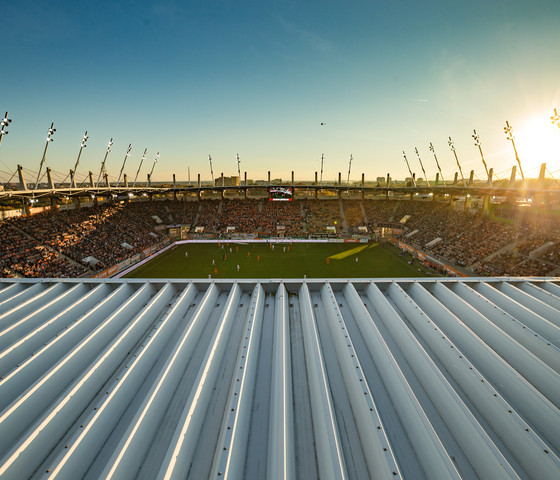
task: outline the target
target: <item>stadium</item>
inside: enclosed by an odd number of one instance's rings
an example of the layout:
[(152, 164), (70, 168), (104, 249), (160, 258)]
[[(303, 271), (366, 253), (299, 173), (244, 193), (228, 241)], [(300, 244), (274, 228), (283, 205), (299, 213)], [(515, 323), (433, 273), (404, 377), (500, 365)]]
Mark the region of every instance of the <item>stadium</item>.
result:
[(380, 186), (299, 185), (289, 184), (252, 188), (180, 186), (68, 191), (45, 191), (37, 206), (38, 191), (4, 190), (6, 205), (23, 198), (24, 210), (5, 209), (1, 227), (3, 277), (0, 281), (1, 404), (2, 478), (448, 478), (553, 478), (560, 473), (560, 380), (560, 280), (560, 233), (557, 211), (542, 208), (539, 198), (557, 202), (557, 190), (534, 190), (530, 205), (523, 190), (482, 185), (425, 188)]
[(374, 182), (334, 183), (293, 181), (253, 183), (236, 177), (207, 183), (154, 185), (111, 183), (105, 173), (105, 184), (78, 185), (70, 171), (70, 183), (54, 183), (49, 168), (47, 185), (26, 183), (22, 166), (18, 166), (19, 182), (3, 185), (0, 231), (0, 399), (0, 475), (4, 478), (454, 478), (556, 478), (560, 473), (560, 221), (560, 191), (544, 176), (545, 164), (538, 179), (515, 180), (516, 166), (509, 181), (467, 181), (416, 183), (414, 176), (403, 182), (381, 177)]
[(417, 480), (560, 479), (560, 95), (557, 45), (560, 2), (493, 2), (319, 2), (205, 1), (63, 2), (8, 2), (2, 6), (3, 35), (1, 107), (12, 111), (0, 118), (0, 480), (46, 479)]
[[(133, 194), (129, 191), (112, 189), (108, 197), (92, 195), (90, 189), (69, 195), (56, 192), (56, 198), (50, 192), (39, 198), (49, 206), (25, 206), (29, 215), (21, 215), (21, 210), (4, 209), (1, 234), (4, 247), (0, 265), (4, 276), (39, 277), (104, 277), (118, 274), (169, 246), (198, 242), (264, 242), (271, 245), (276, 242), (341, 244), (338, 248), (360, 247), (352, 244), (381, 244), (377, 251), (388, 251), (387, 244), (392, 244), (409, 254), (407, 259), (440, 274), (472, 276), (555, 276), (560, 266), (560, 236), (558, 212), (549, 206), (558, 199), (556, 190), (535, 191), (530, 203), (525, 198), (508, 201), (494, 188), (481, 192), (479, 187), (454, 187), (440, 187), (424, 195), (415, 188), (394, 190), (381, 187), (351, 191), (341, 186), (316, 188), (305, 186), (284, 187), (294, 194), (292, 201), (270, 201), (269, 187), (247, 190), (232, 186), (209, 191), (198, 187), (169, 188), (161, 187)], [(282, 270), (282, 274), (274, 273), (279, 267), (272, 263), (268, 273), (261, 268), (260, 276), (327, 278), (340, 260), (326, 264), (332, 252), (326, 252), (309, 272)], [(201, 278), (215, 273), (199, 264), (199, 255), (178, 259), (188, 269), (170, 276)], [(346, 275), (364, 277), (393, 276), (392, 271), (366, 271), (359, 262), (354, 262)], [(7, 204), (31, 198), (37, 198), (37, 191), (20, 191), (2, 191)], [(377, 249), (359, 249), (353, 260)], [(290, 252), (276, 250), (275, 254), (285, 253), (284, 260), (291, 257)], [(166, 277), (165, 269), (149, 276)], [(538, 202), (541, 195), (547, 195), (547, 205)], [(266, 255), (271, 256), (275, 250), (268, 249)], [(394, 264), (403, 263), (398, 255)], [(212, 259), (208, 258), (207, 266), (212, 266)], [(345, 276), (342, 270), (334, 276)], [(516, 194), (511, 188), (506, 195)], [(517, 195), (528, 195), (518, 190)]]

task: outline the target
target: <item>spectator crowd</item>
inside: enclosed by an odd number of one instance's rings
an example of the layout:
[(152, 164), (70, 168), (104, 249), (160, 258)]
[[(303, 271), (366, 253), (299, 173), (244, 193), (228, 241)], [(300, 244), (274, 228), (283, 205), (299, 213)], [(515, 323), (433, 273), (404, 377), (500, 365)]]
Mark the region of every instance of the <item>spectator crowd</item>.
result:
[(529, 225), (514, 225), (492, 221), (479, 213), (474, 215), (453, 209), (447, 202), (400, 200), (301, 200), (286, 202), (272, 202), (265, 199), (234, 199), (191, 201), (181, 201), (166, 199), (149, 201), (124, 203), (102, 203), (96, 206), (43, 212), (30, 216), (11, 217), (0, 221), (0, 276), (47, 277), (66, 277), (91, 276), (141, 252), (163, 240), (170, 226), (188, 225), (193, 236), (196, 226), (206, 236), (224, 237), (230, 235), (307, 237), (331, 235), (334, 226), (337, 235), (361, 234), (364, 226), (370, 232), (389, 225), (397, 238), (421, 251), (443, 259), (453, 265), (465, 268), (477, 275), (500, 276), (547, 275), (560, 267), (560, 228), (541, 228)]

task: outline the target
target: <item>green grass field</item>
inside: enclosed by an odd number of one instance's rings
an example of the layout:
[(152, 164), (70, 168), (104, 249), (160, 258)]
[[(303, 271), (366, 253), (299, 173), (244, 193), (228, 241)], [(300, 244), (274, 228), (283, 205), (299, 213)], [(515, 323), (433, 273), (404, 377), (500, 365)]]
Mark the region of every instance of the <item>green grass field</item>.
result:
[(273, 244), (275, 248), (265, 243), (224, 243), (198, 243), (179, 245), (165, 252), (128, 274), (126, 278), (208, 278), (209, 274), (213, 278), (286, 278), (364, 278), (421, 277), (430, 275), (430, 271), (416, 261), (410, 266), (410, 255), (399, 256), (400, 250), (390, 244), (318, 243)]

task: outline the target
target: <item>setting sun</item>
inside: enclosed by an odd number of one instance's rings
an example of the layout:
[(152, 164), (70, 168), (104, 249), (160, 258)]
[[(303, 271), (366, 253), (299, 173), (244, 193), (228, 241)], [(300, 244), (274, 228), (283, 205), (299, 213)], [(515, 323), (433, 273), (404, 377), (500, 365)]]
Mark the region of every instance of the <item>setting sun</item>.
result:
[(515, 141), (516, 145), (525, 175), (533, 177), (538, 175), (541, 163), (547, 163), (548, 169), (556, 167), (560, 159), (560, 130), (557, 126), (552, 124), (546, 116), (532, 117), (525, 125), (520, 125), (519, 129), (514, 129)]

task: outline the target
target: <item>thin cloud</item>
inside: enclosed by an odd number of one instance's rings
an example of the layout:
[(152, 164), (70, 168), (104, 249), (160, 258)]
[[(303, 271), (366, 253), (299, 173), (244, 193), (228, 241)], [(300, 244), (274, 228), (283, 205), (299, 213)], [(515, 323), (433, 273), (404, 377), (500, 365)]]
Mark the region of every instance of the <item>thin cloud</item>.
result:
[(289, 32), (296, 35), (314, 49), (324, 54), (330, 53), (334, 48), (334, 44), (330, 41), (313, 32), (307, 30), (287, 21), (283, 17), (279, 16), (277, 18), (280, 24)]

